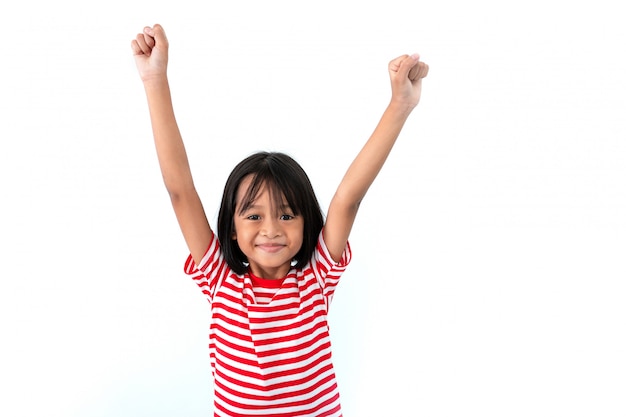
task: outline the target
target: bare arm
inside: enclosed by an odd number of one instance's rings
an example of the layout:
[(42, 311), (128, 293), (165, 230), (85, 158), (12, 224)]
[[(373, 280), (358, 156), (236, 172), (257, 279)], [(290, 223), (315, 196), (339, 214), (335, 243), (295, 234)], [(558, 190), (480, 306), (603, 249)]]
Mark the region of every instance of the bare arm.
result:
[(428, 74), (428, 66), (419, 60), (417, 55), (410, 56), (404, 55), (393, 60), (389, 64), (389, 72), (392, 89), (392, 98), (374, 131), (346, 172), (330, 204), (324, 231), (324, 238), (331, 255), (335, 261), (339, 261), (344, 249), (354, 222), (358, 209), (363, 198), (384, 164), (392, 148), (412, 110), (417, 106), (421, 95), (421, 89), (422, 79)]
[(157, 155), (164, 182), (169, 195), (180, 227), (194, 261), (198, 264), (202, 258), (213, 235), (201, 202), (194, 185), (184, 144), (175, 118), (167, 74), (167, 67), (169, 43), (161, 26), (156, 24), (153, 28), (146, 27), (131, 44), (138, 70), (143, 83), (147, 99)]

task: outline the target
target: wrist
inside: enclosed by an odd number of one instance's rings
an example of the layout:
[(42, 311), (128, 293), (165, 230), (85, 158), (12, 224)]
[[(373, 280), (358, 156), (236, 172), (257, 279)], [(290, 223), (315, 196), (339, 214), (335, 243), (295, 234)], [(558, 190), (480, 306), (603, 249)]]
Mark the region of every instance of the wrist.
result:
[(152, 75), (142, 76), (142, 80), (143, 84), (146, 89), (157, 89), (163, 87), (168, 87), (169, 83), (168, 84), (168, 79), (166, 74), (154, 74)]
[(388, 105), (387, 110), (394, 113), (404, 117), (408, 117), (413, 110), (417, 106), (410, 103), (404, 101), (392, 99)]

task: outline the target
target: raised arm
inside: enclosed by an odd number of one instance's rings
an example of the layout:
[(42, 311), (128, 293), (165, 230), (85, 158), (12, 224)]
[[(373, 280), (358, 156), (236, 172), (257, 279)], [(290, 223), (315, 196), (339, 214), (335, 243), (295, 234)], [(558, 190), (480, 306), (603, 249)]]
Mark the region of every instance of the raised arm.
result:
[(419, 55), (403, 55), (391, 61), (388, 67), (392, 91), (392, 98), (374, 131), (346, 172), (330, 204), (324, 229), (324, 238), (331, 255), (335, 261), (339, 261), (343, 252), (361, 202), (386, 160), (409, 115), (418, 104), (421, 94), (422, 78), (426, 77), (428, 70), (428, 66), (419, 60)]
[(198, 264), (206, 251), (213, 234), (199, 197), (195, 189), (184, 144), (175, 118), (167, 74), (168, 54), (169, 44), (164, 31), (160, 24), (153, 27), (146, 27), (131, 43), (139, 74), (143, 83), (148, 103), (155, 145), (162, 176), (171, 201), (180, 227), (194, 261)]

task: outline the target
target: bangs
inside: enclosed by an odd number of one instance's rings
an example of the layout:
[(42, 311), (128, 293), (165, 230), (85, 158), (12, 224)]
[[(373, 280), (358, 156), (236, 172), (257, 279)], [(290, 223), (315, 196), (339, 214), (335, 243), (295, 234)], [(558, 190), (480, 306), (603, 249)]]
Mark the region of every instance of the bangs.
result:
[(239, 203), (239, 207), (237, 213), (240, 215), (253, 205), (257, 198), (259, 193), (265, 188), (268, 190), (272, 206), (271, 209), (277, 216), (281, 213), (287, 205), (294, 215), (302, 214), (301, 205), (297, 200), (295, 189), (297, 185), (291, 183), (288, 178), (282, 175), (273, 175), (270, 168), (254, 174), (246, 192)]

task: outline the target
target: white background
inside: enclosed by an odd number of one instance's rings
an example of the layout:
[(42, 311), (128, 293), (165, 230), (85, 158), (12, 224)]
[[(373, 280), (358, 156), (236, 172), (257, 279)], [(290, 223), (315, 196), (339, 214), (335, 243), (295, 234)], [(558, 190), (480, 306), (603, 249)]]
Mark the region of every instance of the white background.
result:
[(208, 305), (182, 269), (187, 253), (158, 171), (144, 93), (131, 56), (130, 41), (146, 24), (163, 23), (171, 43), (170, 76), (176, 110), (197, 185), (211, 222), (215, 224), (223, 182), (235, 163), (257, 149), (280, 150), (292, 154), (308, 172), (325, 210), (345, 169), (374, 128), (390, 97), (386, 63), (400, 54), (418, 52), (430, 66), (421, 101), (365, 201), (351, 237), (354, 259), (336, 294), (330, 317), (336, 366), (345, 416), (626, 416), (626, 219), (626, 62), (624, 55), (626, 28), (616, 2), (545, 1), (505, 2), (489, 1), (271, 2), (124, 1), (92, 2), (11, 2), (0, 15), (0, 235), (2, 246), (0, 266), (0, 414), (7, 417), (206, 416), (212, 412), (212, 389), (207, 350)]

